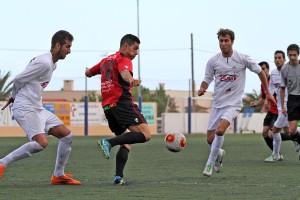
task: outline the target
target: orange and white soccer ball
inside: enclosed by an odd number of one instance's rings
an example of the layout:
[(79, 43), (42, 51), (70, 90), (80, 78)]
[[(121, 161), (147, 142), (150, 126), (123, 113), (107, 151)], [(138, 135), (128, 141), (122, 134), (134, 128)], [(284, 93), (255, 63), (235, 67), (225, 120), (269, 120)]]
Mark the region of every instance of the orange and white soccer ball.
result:
[(184, 149), (184, 148), (186, 144), (186, 138), (184, 134), (180, 133), (167, 133), (164, 140), (165, 146), (169, 151), (174, 152), (178, 152)]

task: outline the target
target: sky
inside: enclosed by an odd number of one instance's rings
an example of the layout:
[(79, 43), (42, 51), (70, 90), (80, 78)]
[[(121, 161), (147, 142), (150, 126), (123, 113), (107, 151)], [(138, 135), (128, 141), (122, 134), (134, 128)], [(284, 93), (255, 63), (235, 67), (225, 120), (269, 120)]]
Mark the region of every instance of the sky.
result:
[[(165, 90), (191, 90), (192, 68), (194, 72), (194, 78), (197, 90), (199, 88), (204, 76), (206, 64), (209, 58), (220, 52), (219, 46), (216, 34), (220, 28), (228, 28), (234, 30), (236, 37), (233, 49), (248, 55), (257, 62), (268, 61), (271, 70), (275, 68), (273, 57), (275, 50), (282, 50), (286, 52), (287, 46), (293, 43), (300, 44), (299, 8), (300, 0), (229, 0), (225, 1), (217, 0), (212, 1), (206, 0), (87, 0), (43, 0), (12, 0), (8, 1), (0, 0), (1, 35), (0, 40), (0, 67), (2, 74), (11, 71), (11, 80), (24, 69), (32, 58), (50, 50), (51, 39), (54, 33), (59, 30), (68, 30), (74, 37), (71, 54), (67, 56), (65, 60), (59, 60), (50, 83), (45, 90), (50, 91), (63, 89), (63, 80), (74, 80), (74, 90), (100, 90), (99, 76), (91, 78), (86, 80), (84, 73), (86, 67), (90, 68), (99, 62), (105, 56), (114, 53), (119, 50), (119, 42), (124, 35), (129, 33), (139, 36), (141, 41), (139, 55), (139, 63), (137, 56), (133, 61), (135, 78), (141, 78), (143, 86), (152, 90), (157, 89), (160, 83), (165, 83)], [(245, 92), (260, 91), (260, 82), (257, 75), (247, 70), (247, 76)], [(191, 51), (191, 33), (193, 37), (193, 58), (194, 67), (192, 67)], [(213, 91), (213, 84), (211, 84), (207, 91)]]

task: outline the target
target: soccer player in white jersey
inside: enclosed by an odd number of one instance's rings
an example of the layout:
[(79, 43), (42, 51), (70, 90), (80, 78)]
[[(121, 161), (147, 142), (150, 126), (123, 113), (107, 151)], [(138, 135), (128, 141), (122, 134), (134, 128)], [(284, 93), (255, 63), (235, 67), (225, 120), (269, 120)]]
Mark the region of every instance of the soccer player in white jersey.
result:
[[(281, 105), (282, 109), (282, 114), (285, 115), (287, 114), (289, 125), (289, 132), (293, 140), (300, 144), (300, 137), (299, 132), (297, 129), (298, 122), (300, 119), (300, 75), (299, 46), (296, 44), (290, 44), (287, 49), (287, 54), (290, 62), (285, 63), (281, 70), (280, 94)], [(284, 100), (287, 95), (287, 105), (284, 104)], [(300, 161), (300, 156), (299, 159)]]
[(224, 142), (224, 136), (225, 132), (242, 108), (242, 98), (244, 91), (246, 76), (246, 68), (258, 75), (265, 89), (267, 99), (274, 102), (275, 101), (269, 90), (267, 78), (259, 65), (248, 56), (233, 50), (232, 46), (234, 42), (235, 36), (233, 31), (229, 29), (222, 29), (221, 27), (217, 34), (221, 52), (211, 58), (206, 65), (205, 75), (197, 95), (201, 96), (205, 93), (210, 83), (215, 80), (212, 108), (208, 124), (207, 135), (207, 141), (210, 146), (210, 154), (202, 175), (211, 176), (213, 171), (219, 172), (221, 167), (225, 151), (221, 148)]
[[(285, 62), (285, 53), (280, 50), (276, 50), (274, 54), (274, 60), (276, 67), (276, 69), (272, 70), (270, 76), (270, 83), (269, 87), (272, 94), (275, 94), (277, 101), (278, 116), (273, 126), (272, 132), (273, 136), (273, 149), (272, 153), (269, 157), (264, 160), (268, 162), (280, 161), (281, 159), (280, 149), (282, 140), (284, 135), (279, 133), (282, 127), (283, 129), (285, 134), (290, 138), (289, 134), (288, 133), (288, 121), (287, 116), (282, 114), (280, 95), (281, 70), (281, 69)], [(284, 105), (286, 105), (287, 98), (285, 98), (284, 101)]]
[(56, 69), (56, 62), (61, 59), (64, 59), (71, 51), (73, 37), (68, 31), (60, 30), (53, 35), (51, 43), (51, 50), (32, 59), (27, 66), (24, 71), (17, 75), (14, 80), (12, 94), (7, 104), (2, 109), (2, 110), (13, 101), (12, 109), (14, 117), (18, 123), (26, 133), (30, 141), (10, 153), (0, 160), (0, 178), (2, 178), (4, 172), (8, 165), (15, 161), (29, 157), (33, 154), (44, 150), (48, 144), (47, 136), (51, 135), (59, 139), (56, 162), (53, 174), (51, 180), (52, 184), (80, 185), (81, 183), (75, 179), (71, 178), (71, 174), (65, 174), (64, 169), (71, 151), (71, 145), (73, 138), (73, 134), (63, 123), (58, 117), (44, 108), (42, 102), (42, 91), (47, 86), (51, 79), (53, 71)]
[[(258, 101), (254, 102), (250, 102), (250, 107), (255, 107), (263, 104), (263, 106), (261, 110), (261, 112), (265, 112), (267, 109), (267, 113), (264, 119), (263, 124), (263, 128), (262, 135), (268, 147), (273, 151), (273, 138), (272, 131), (271, 131), (275, 121), (277, 120), (278, 114), (277, 104), (275, 103), (269, 103), (266, 99), (265, 101), (266, 97), (262, 83), (261, 86), (261, 97)], [(269, 83), (270, 81), (269, 65), (267, 61), (263, 61), (257, 64), (260, 65), (268, 80)]]

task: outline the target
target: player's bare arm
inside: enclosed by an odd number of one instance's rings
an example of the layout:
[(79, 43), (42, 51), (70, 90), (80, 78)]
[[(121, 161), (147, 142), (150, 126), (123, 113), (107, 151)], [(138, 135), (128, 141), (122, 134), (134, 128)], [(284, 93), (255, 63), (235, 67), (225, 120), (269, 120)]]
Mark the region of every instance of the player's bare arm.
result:
[(266, 102), (265, 99), (261, 98), (256, 102), (250, 102), (250, 106), (253, 107), (259, 106), (263, 104), (266, 104), (267, 100)]
[(14, 102), (14, 99), (11, 97), (10, 97), (6, 104), (0, 109), (3, 110), (9, 105)]
[(134, 79), (129, 71), (130, 70), (125, 69), (120, 72), (121, 76), (122, 77), (124, 81), (128, 82), (130, 85), (135, 86), (139, 86), (141, 84), (141, 80), (137, 79)]
[(281, 102), (282, 114), (286, 115), (287, 112), (286, 109), (284, 102), (285, 94), (285, 87), (280, 87), (280, 98)]
[(266, 95), (266, 99), (276, 104), (276, 102), (273, 96), (274, 95), (271, 95), (269, 88), (267, 79), (264, 72), (262, 70), (258, 75), (265, 90)]
[(199, 96), (205, 95), (204, 94), (206, 91), (208, 87), (208, 85), (204, 80), (201, 84), (200, 88), (197, 93), (198, 95)]

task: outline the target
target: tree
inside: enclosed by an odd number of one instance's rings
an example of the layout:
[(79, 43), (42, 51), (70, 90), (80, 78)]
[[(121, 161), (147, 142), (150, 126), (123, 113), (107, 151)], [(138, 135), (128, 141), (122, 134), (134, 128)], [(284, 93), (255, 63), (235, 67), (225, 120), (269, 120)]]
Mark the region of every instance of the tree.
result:
[[(161, 113), (166, 112), (178, 112), (176, 104), (175, 99), (166, 94), (163, 84), (160, 84), (158, 88), (157, 87), (155, 91), (151, 91), (147, 88), (146, 88), (141, 85), (142, 101), (145, 102), (156, 102), (157, 104), (157, 115), (161, 117)], [(96, 98), (100, 103), (102, 100), (102, 95), (98, 95), (94, 92), (92, 92), (88, 94), (89, 100), (89, 102), (96, 102)], [(138, 102), (138, 87), (134, 87), (133, 86), (132, 91), (133, 98), (135, 102)], [(83, 97), (78, 101), (82, 102), (84, 101), (84, 97)], [(74, 101), (77, 101), (75, 98)]]
[[(142, 99), (143, 102), (156, 102), (157, 104), (157, 116), (160, 117), (161, 115), (161, 113), (165, 112), (167, 107), (168, 107), (167, 111), (174, 112), (179, 112), (176, 110), (177, 106), (176, 107), (175, 103), (173, 100), (175, 99), (171, 100), (171, 104), (167, 105), (168, 104), (168, 100), (170, 97), (168, 94), (167, 96), (164, 88), (164, 84), (159, 84), (159, 87), (154, 91), (150, 91), (149, 89), (142, 86), (139, 87), (141, 87)], [(138, 87), (133, 87), (132, 92), (134, 99), (134, 101), (138, 102)], [(172, 106), (170, 109), (169, 106)]]
[(158, 116), (161, 116), (161, 113), (165, 112), (166, 110), (167, 105), (169, 96), (168, 94), (167, 96), (164, 88), (164, 85), (163, 84), (159, 84), (159, 88), (157, 88), (154, 92), (153, 97), (153, 101), (157, 102), (157, 110)]
[(177, 111), (178, 106), (176, 104), (175, 98), (173, 97), (169, 97), (168, 103), (167, 107), (168, 106), (167, 112), (173, 112), (178, 113), (178, 109)]
[(7, 100), (10, 96), (10, 92), (11, 94), (12, 88), (13, 80), (7, 83), (8, 80), (11, 74), (12, 73), (8, 72), (3, 76), (1, 75), (1, 71), (0, 74), (0, 100), (2, 101)]
[[(153, 93), (152, 95), (151, 92), (148, 88), (146, 88), (141, 85), (140, 88), (141, 86), (142, 101), (144, 102), (148, 102), (152, 100)], [(134, 100), (134, 101), (138, 102), (138, 87), (133, 87), (132, 89), (132, 93)]]

